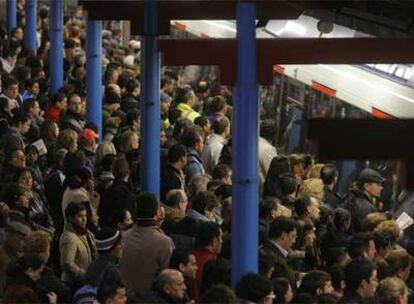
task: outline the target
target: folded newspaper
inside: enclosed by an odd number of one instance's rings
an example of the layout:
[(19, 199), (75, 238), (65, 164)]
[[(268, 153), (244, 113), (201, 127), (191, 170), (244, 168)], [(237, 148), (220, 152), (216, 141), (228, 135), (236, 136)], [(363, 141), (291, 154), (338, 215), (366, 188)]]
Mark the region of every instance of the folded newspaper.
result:
[(39, 156), (43, 156), (44, 155), (48, 152), (44, 142), (42, 139), (40, 139), (30, 144), (32, 145), (36, 148), (39, 154)]
[(414, 223), (414, 220), (405, 212), (403, 212), (396, 220), (397, 225), (398, 225), (401, 230), (404, 230), (410, 226)]

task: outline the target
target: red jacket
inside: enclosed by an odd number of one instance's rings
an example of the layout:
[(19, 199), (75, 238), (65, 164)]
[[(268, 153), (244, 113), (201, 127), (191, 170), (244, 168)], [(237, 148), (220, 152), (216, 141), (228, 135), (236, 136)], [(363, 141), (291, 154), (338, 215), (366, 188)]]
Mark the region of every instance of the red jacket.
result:
[(205, 248), (197, 248), (194, 252), (198, 269), (196, 275), (196, 279), (193, 281), (191, 293), (191, 299), (194, 299), (197, 304), (199, 301), (199, 290), (201, 282), (203, 271), (204, 265), (208, 262), (217, 258), (217, 254), (212, 252), (209, 250)]
[(17, 304), (21, 303), (34, 304), (40, 304), (44, 302), (40, 299), (38, 294), (31, 288), (30, 287), (18, 284), (10, 284), (7, 288), (5, 292), (4, 299), (4, 303), (9, 304)]
[(61, 110), (60, 108), (56, 106), (52, 106), (52, 107), (48, 109), (45, 115), (45, 117), (46, 121), (50, 121), (54, 122), (59, 123)]

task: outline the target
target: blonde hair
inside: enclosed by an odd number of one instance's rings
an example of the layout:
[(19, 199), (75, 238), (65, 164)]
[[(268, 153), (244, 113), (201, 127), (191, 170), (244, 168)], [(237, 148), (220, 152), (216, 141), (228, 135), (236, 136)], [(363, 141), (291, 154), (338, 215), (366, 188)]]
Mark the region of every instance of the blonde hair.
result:
[(377, 212), (376, 212), (368, 214), (363, 220), (362, 225), (362, 230), (365, 232), (372, 232), (378, 225), (387, 220), (386, 215), (383, 213)]
[(117, 153), (114, 145), (112, 142), (105, 140), (103, 142), (98, 145), (96, 152), (96, 163), (100, 164), (101, 161), (105, 155), (111, 154), (116, 155)]
[(300, 195), (313, 197), (318, 200), (319, 204), (323, 203), (324, 197), (324, 185), (322, 180), (318, 178), (310, 178), (304, 181), (300, 191)]
[(399, 303), (400, 297), (404, 295), (407, 291), (407, 287), (404, 281), (398, 278), (394, 277), (390, 277), (381, 281), (377, 289), (377, 295), (379, 303), (382, 304)]
[(390, 242), (390, 245), (395, 245), (397, 242), (400, 235), (400, 229), (397, 224), (396, 221), (392, 220), (387, 220), (382, 222), (375, 228), (374, 232), (378, 235), (386, 239)]
[(75, 131), (71, 129), (65, 129), (60, 132), (56, 143), (56, 150), (63, 148), (69, 151), (71, 150), (71, 148), (73, 145), (78, 139), (78, 133)]
[(411, 257), (405, 250), (399, 249), (401, 250), (393, 250), (389, 251), (383, 259), (379, 259), (377, 263), (378, 265), (379, 274), (380, 278), (396, 276), (401, 270), (405, 270), (411, 268)]

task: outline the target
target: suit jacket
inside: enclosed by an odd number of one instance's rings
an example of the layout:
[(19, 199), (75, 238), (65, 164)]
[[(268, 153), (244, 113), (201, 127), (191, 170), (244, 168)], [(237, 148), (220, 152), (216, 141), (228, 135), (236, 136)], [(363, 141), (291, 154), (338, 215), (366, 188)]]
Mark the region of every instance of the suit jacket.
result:
[(279, 277), (283, 277), (289, 280), (293, 289), (296, 289), (296, 279), (295, 274), (292, 267), (291, 266), (288, 257), (285, 257), (279, 249), (274, 243), (273, 241), (270, 240), (266, 241), (262, 247), (263, 252), (272, 253), (276, 255), (276, 258), (275, 269), (273, 273), (273, 278)]

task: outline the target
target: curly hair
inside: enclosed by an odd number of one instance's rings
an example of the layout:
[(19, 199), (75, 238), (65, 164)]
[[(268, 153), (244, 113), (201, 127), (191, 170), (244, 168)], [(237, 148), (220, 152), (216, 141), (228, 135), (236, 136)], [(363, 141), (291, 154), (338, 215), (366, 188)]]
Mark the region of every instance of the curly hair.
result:
[(309, 178), (303, 182), (300, 192), (301, 195), (313, 197), (318, 200), (319, 204), (323, 203), (324, 197), (324, 185), (322, 180), (318, 178)]

